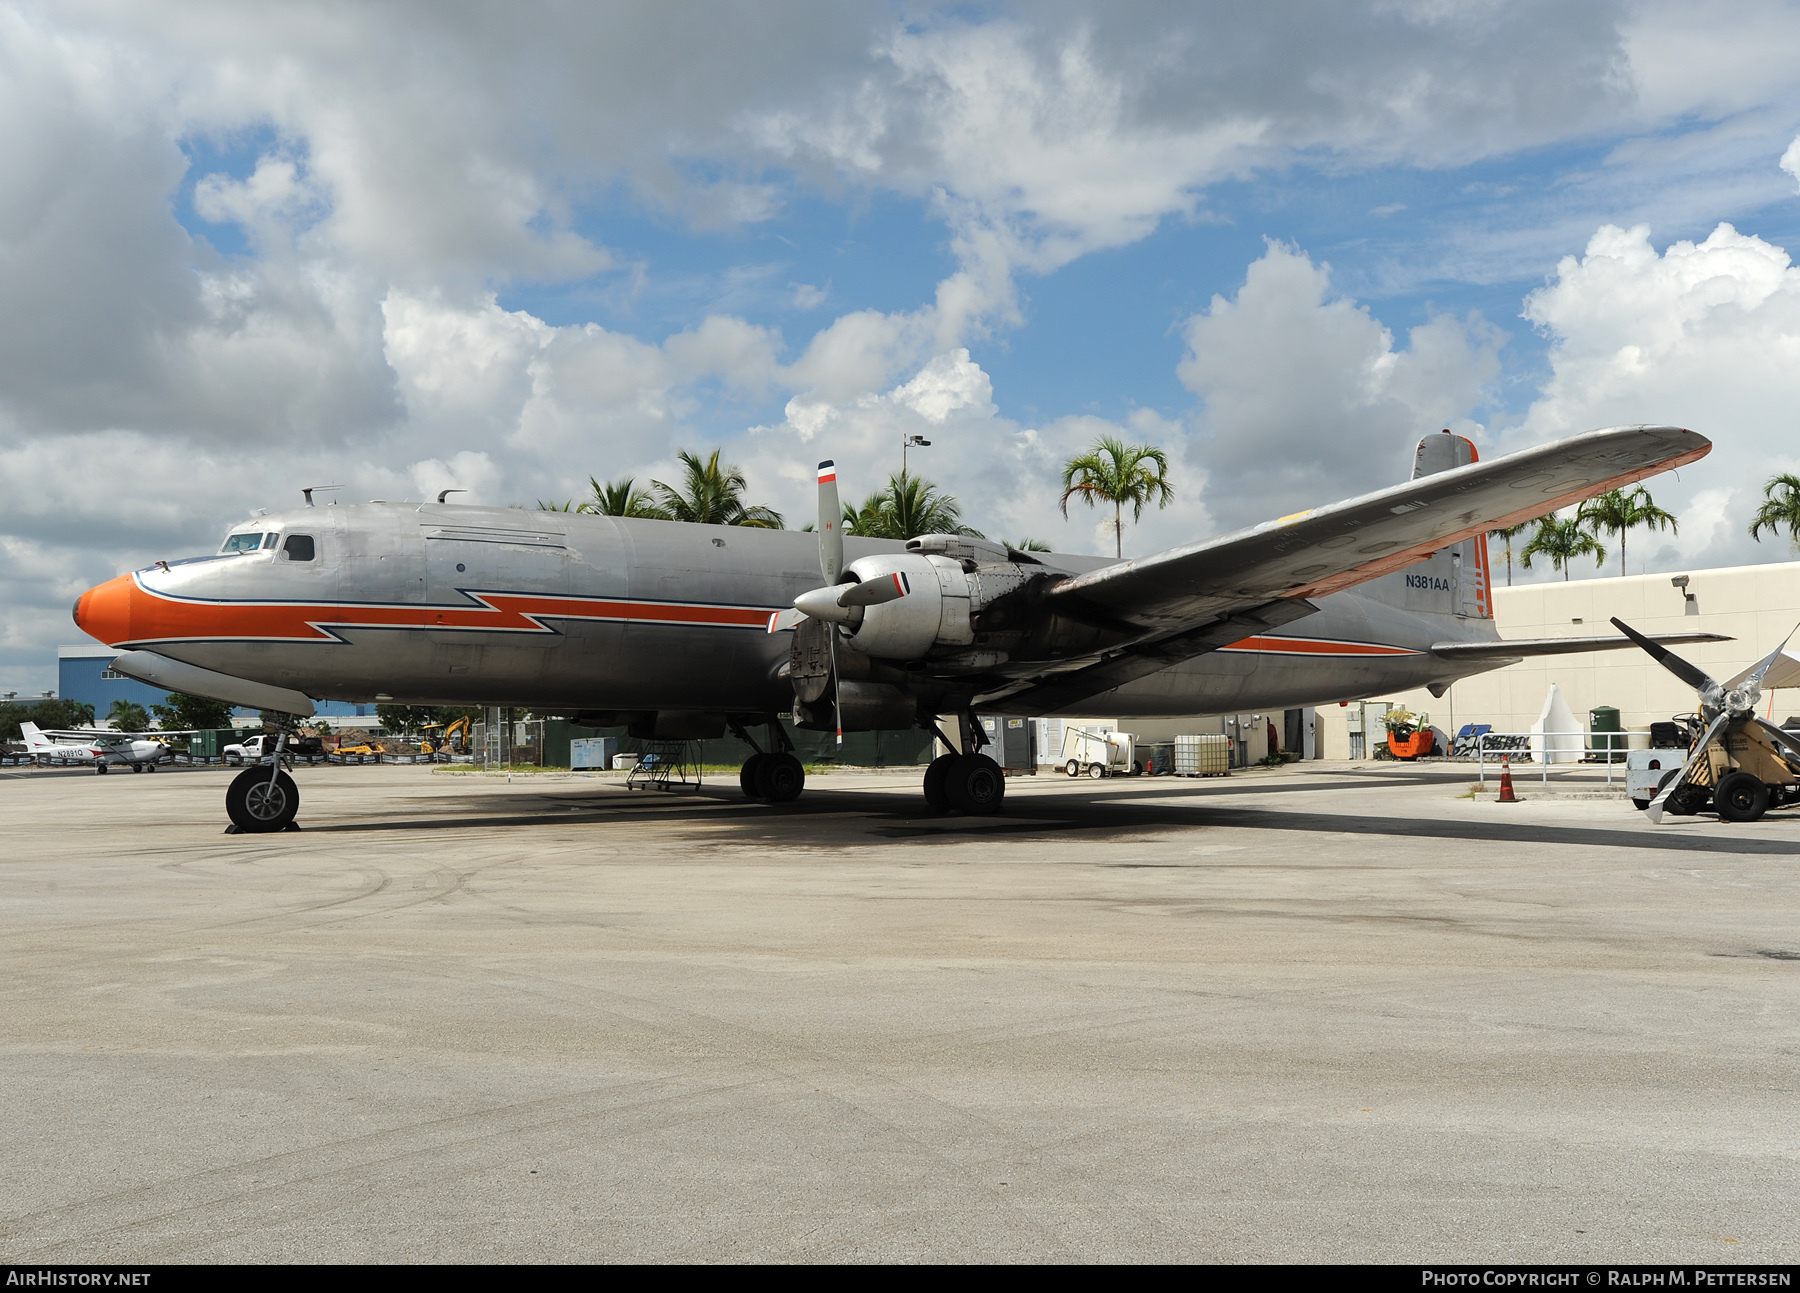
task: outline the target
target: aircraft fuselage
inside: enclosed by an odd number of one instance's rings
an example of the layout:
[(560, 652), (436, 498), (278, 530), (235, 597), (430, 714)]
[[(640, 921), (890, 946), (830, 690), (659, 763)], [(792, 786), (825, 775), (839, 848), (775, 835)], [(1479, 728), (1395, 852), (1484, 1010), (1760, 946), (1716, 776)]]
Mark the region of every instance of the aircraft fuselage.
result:
[[(789, 709), (794, 693), (783, 674), (791, 634), (767, 632), (769, 616), (821, 582), (814, 534), (459, 505), (363, 504), (304, 508), (258, 518), (233, 532), (243, 550), (149, 567), (92, 590), (77, 606), (77, 623), (101, 640), (324, 699), (426, 704), (500, 704), (566, 711), (770, 713)], [(1268, 635), (1243, 640), (1081, 702), (1078, 712), (1129, 715), (1210, 713), (1322, 703), (1436, 683), (1495, 667), (1492, 663), (1450, 663), (1428, 654), (1433, 642), (1495, 640), (1495, 630), (1462, 586), (1459, 566), (1447, 552), (1420, 566), (1317, 601), (1319, 611)], [(1034, 553), (1048, 570), (1078, 573), (1111, 564), (1102, 558)], [(848, 537), (845, 559), (902, 551), (900, 543)]]

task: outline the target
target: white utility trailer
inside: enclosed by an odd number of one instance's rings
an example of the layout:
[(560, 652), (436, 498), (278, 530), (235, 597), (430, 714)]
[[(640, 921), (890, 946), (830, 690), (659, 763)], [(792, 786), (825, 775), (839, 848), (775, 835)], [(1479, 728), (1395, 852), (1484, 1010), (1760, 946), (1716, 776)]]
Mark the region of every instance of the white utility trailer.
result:
[(1647, 810), (1665, 780), (1676, 770), (1685, 766), (1688, 756), (1687, 749), (1666, 749), (1627, 750), (1626, 763), (1626, 789), (1634, 805), (1640, 810)]
[(1061, 765), (1064, 772), (1071, 777), (1086, 776), (1097, 778), (1107, 776), (1140, 775), (1143, 769), (1135, 754), (1134, 738), (1127, 733), (1071, 727), (1064, 729)]

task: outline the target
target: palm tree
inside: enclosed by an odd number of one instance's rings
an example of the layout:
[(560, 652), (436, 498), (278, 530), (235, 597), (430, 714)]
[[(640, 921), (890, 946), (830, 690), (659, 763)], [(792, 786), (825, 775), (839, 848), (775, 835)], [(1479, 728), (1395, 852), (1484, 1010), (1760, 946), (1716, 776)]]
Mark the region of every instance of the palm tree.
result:
[(1772, 477), (1765, 485), (1765, 500), (1755, 514), (1750, 529), (1751, 536), (1760, 542), (1760, 531), (1766, 527), (1774, 534), (1786, 529), (1794, 546), (1800, 549), (1800, 476), (1784, 473)]
[(983, 538), (980, 532), (963, 524), (959, 504), (954, 497), (941, 493), (933, 482), (912, 476), (905, 471), (889, 478), (887, 489), (869, 495), (859, 507), (844, 506), (844, 528), (862, 537), (904, 540), (927, 534), (948, 534)]
[(1554, 568), (1562, 570), (1566, 582), (1569, 577), (1568, 566), (1574, 558), (1583, 555), (1592, 555), (1597, 563), (1603, 563), (1606, 555), (1604, 549), (1592, 535), (1582, 530), (1578, 518), (1559, 519), (1552, 514), (1537, 521), (1538, 529), (1520, 555), (1521, 565), (1529, 570), (1534, 555), (1549, 556)]
[(1626, 574), (1625, 556), (1626, 530), (1640, 526), (1649, 526), (1678, 533), (1677, 518), (1656, 505), (1647, 489), (1640, 485), (1628, 491), (1615, 489), (1584, 501), (1577, 512), (1577, 521), (1588, 526), (1597, 534), (1603, 530), (1619, 537), (1622, 576)]
[(1115, 437), (1104, 436), (1087, 452), (1065, 463), (1062, 475), (1064, 491), (1059, 504), (1066, 519), (1069, 499), (1078, 494), (1090, 507), (1101, 501), (1113, 503), (1116, 556), (1122, 558), (1123, 505), (1132, 504), (1134, 521), (1140, 519), (1145, 505), (1154, 499), (1162, 509), (1173, 500), (1173, 490), (1167, 479), (1168, 465), (1164, 451), (1149, 445), (1128, 446)]
[(144, 707), (138, 703), (123, 699), (112, 701), (109, 711), (109, 728), (119, 731), (140, 732), (149, 729), (150, 716)]
[(603, 484), (590, 475), (591, 499), (580, 504), (577, 510), (593, 514), (630, 518), (669, 520), (668, 513), (656, 506), (648, 490), (634, 488), (634, 478), (629, 476)]
[(540, 511), (561, 512), (580, 512), (588, 509), (586, 504), (577, 505), (570, 499), (559, 505), (539, 499), (536, 504), (536, 509)]
[(767, 507), (745, 505), (741, 499), (748, 483), (738, 466), (720, 463), (721, 450), (715, 449), (704, 462), (696, 455), (683, 449), (677, 456), (685, 470), (685, 490), (657, 481), (651, 482), (667, 519), (689, 523), (728, 525), (773, 529), (783, 529), (783, 517)]
[(1513, 526), (1492, 531), (1491, 533), (1503, 539), (1507, 572), (1507, 587), (1512, 586), (1512, 573), (1513, 553), (1512, 540), (1528, 528), (1531, 522), (1522, 522)]
[(1047, 552), (1052, 550), (1052, 545), (1028, 536), (1016, 542), (1005, 541), (1005, 545), (1012, 551), (1025, 552), (1034, 552), (1038, 551)]

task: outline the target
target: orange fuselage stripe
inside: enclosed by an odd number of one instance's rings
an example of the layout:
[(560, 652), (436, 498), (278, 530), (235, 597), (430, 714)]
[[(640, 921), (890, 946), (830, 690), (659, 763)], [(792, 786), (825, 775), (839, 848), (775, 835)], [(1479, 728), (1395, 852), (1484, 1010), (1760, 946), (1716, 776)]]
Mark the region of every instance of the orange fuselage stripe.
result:
[(480, 604), (463, 607), (398, 604), (268, 603), (224, 601), (194, 601), (168, 597), (134, 579), (128, 640), (138, 642), (209, 639), (328, 642), (337, 640), (332, 628), (433, 629), (554, 633), (542, 619), (564, 619), (681, 624), (700, 626), (761, 629), (767, 624), (767, 608), (665, 603), (620, 599), (492, 593), (468, 593)]
[[(495, 593), (468, 593), (481, 604), (464, 607), (401, 604), (275, 603), (188, 600), (161, 594), (132, 576), (117, 582), (128, 583), (128, 625), (114, 623), (111, 644), (206, 640), (332, 642), (341, 640), (333, 630), (351, 628), (509, 632), (548, 635), (556, 632), (542, 621), (556, 619), (766, 629), (770, 612), (768, 608), (656, 602), (622, 599)], [(1308, 656), (1383, 657), (1418, 655), (1416, 650), (1383, 644), (1255, 635), (1224, 646), (1221, 650)]]
[(1350, 656), (1405, 656), (1423, 654), (1417, 650), (1380, 644), (1262, 636), (1246, 637), (1219, 649), (1226, 651), (1257, 652), (1316, 656), (1325, 655)]

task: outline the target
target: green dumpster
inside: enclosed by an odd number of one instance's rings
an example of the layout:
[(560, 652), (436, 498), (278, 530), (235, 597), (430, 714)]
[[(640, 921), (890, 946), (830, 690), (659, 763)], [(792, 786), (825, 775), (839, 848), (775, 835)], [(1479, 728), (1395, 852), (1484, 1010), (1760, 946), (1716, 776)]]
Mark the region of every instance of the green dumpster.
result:
[(1590, 711), (1590, 747), (1594, 761), (1609, 762), (1623, 762), (1626, 756), (1627, 737), (1622, 728), (1620, 711), (1616, 707), (1600, 706)]

